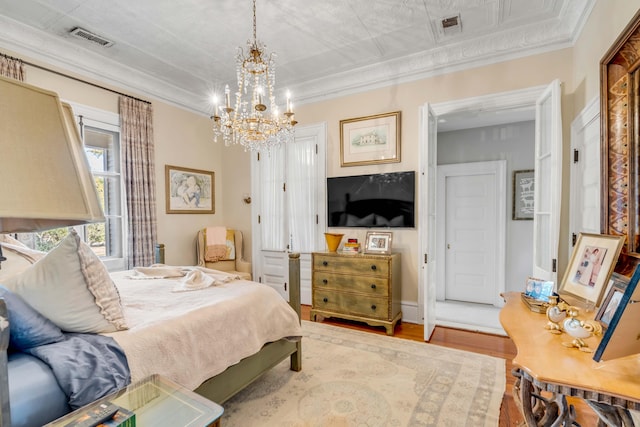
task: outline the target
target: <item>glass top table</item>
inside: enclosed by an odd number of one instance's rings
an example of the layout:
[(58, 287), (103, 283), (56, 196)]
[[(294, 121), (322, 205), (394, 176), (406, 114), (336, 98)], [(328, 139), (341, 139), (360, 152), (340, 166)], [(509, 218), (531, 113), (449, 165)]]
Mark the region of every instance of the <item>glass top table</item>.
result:
[(219, 426), (219, 422), (224, 410), (221, 406), (159, 375), (154, 375), (98, 400), (48, 424), (47, 427), (58, 427), (63, 426), (80, 417), (88, 411), (103, 402), (108, 401), (136, 413), (136, 426), (166, 426), (170, 427), (191, 426)]

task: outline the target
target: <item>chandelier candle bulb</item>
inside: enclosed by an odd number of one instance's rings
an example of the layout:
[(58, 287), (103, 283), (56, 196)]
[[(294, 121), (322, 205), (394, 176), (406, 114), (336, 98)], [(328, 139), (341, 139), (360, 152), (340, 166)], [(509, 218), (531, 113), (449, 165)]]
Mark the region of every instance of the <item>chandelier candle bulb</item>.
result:
[(225, 90), (225, 97), (226, 107), (229, 108), (230, 106), (230, 90), (228, 85), (226, 85)]

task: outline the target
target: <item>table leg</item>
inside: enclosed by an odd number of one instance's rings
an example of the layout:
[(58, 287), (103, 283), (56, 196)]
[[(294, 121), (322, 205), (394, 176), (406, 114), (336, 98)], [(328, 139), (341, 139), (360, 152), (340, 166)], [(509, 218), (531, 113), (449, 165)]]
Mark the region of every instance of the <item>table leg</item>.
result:
[(588, 400), (585, 401), (596, 413), (599, 418), (599, 426), (618, 427), (634, 427), (635, 423), (627, 410), (622, 408), (606, 404)]
[(530, 381), (528, 377), (519, 369), (515, 369), (511, 372), (516, 378), (513, 389), (514, 398), (523, 416), (528, 427), (580, 426), (575, 421), (575, 411), (568, 404), (565, 396), (557, 393), (552, 393), (550, 398), (543, 397), (540, 388)]

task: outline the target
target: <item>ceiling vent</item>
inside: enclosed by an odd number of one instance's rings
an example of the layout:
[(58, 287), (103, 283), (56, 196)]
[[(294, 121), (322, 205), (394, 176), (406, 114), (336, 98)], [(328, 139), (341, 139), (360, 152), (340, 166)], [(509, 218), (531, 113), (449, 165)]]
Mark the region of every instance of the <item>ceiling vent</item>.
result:
[(98, 45), (102, 47), (110, 47), (115, 43), (98, 35), (86, 30), (79, 27), (77, 27), (70, 31), (71, 35), (77, 38), (85, 40)]
[(444, 18), (441, 21), (441, 28), (444, 35), (450, 35), (462, 32), (461, 31), (461, 27), (460, 14)]

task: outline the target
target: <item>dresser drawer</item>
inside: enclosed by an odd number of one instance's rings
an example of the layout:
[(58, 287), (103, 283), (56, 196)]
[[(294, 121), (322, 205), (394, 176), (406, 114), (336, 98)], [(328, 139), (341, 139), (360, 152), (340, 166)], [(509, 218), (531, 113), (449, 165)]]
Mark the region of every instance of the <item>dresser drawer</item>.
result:
[(316, 309), (356, 316), (361, 316), (374, 319), (390, 320), (389, 303), (387, 298), (335, 292), (325, 292), (315, 290), (313, 300), (313, 307)]
[(370, 276), (355, 276), (323, 271), (317, 271), (313, 273), (313, 288), (319, 290), (332, 289), (349, 292), (354, 292), (366, 294), (373, 296), (383, 296), (385, 297), (389, 295), (389, 281), (386, 277)]
[(386, 259), (381, 259), (360, 257), (356, 255), (352, 256), (336, 256), (318, 255), (314, 254), (313, 259), (313, 268), (315, 272), (320, 270), (341, 273), (354, 274), (358, 275), (362, 274), (388, 277), (389, 273), (389, 261)]

